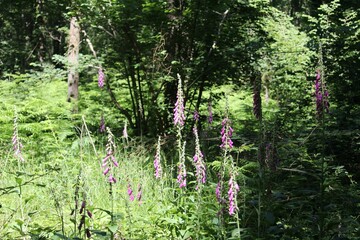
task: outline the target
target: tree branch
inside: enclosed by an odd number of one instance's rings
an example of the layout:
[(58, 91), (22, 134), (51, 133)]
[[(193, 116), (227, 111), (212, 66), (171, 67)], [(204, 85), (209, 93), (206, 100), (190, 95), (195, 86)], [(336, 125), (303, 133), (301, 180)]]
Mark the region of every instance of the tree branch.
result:
[(127, 119), (131, 128), (134, 128), (134, 124), (132, 120), (132, 118), (127, 109), (123, 108), (117, 100), (114, 93), (113, 92), (111, 88), (109, 79), (107, 79), (106, 84), (107, 90), (109, 94), (111, 99), (115, 106)]

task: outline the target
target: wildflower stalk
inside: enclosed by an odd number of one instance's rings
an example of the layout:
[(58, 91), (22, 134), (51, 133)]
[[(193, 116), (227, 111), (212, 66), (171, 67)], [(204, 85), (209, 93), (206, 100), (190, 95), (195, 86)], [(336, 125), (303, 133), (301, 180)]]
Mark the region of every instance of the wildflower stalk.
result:
[(206, 169), (203, 157), (203, 155), (200, 149), (200, 145), (197, 127), (196, 124), (193, 129), (193, 131), (195, 138), (195, 154), (193, 158), (195, 167), (196, 169), (195, 175), (197, 179), (197, 183), (196, 188), (200, 193), (201, 191), (202, 185), (205, 184), (206, 180)]
[(98, 84), (99, 88), (103, 88), (105, 83), (105, 75), (101, 67), (98, 69)]
[(182, 147), (180, 144), (180, 151), (182, 152), (179, 152), (180, 156), (180, 158), (178, 166), (178, 171), (177, 182), (179, 183), (179, 187), (181, 188), (185, 188), (186, 186), (186, 177), (187, 175), (185, 163), (185, 153), (186, 141), (184, 141)]
[(106, 150), (107, 154), (106, 155), (102, 161), (103, 175), (107, 176), (108, 175), (109, 175), (108, 179), (109, 183), (116, 183), (117, 181), (115, 177), (114, 176), (114, 167), (118, 167), (119, 165), (115, 158), (116, 144), (115, 146), (114, 140), (114, 136), (110, 130), (111, 129), (107, 127), (108, 137), (108, 141), (106, 146)]
[(200, 226), (201, 210), (201, 196), (203, 185), (206, 181), (206, 171), (205, 164), (203, 159), (203, 155), (200, 149), (200, 144), (197, 126), (199, 118), (199, 114), (195, 110), (194, 115), (195, 124), (193, 128), (193, 133), (195, 137), (195, 154), (193, 158), (195, 167), (196, 169), (196, 173), (195, 173), (197, 180), (197, 184), (196, 188), (197, 192), (197, 227), (196, 238), (199, 239), (200, 230), (201, 230)]
[(184, 99), (183, 95), (181, 78), (179, 74), (177, 75), (178, 79), (177, 100), (175, 104), (174, 111), (174, 124), (176, 128), (177, 132), (178, 154), (179, 157), (178, 170), (177, 182), (179, 183), (179, 187), (181, 188), (186, 187), (186, 177), (185, 156), (185, 143), (186, 142), (182, 143), (182, 129), (185, 123), (184, 106)]
[(139, 183), (138, 186), (136, 199), (137, 199), (139, 205), (143, 204), (142, 203), (142, 185), (143, 184)]
[(86, 194), (87, 193), (83, 192), (83, 197), (81, 205), (79, 212), (80, 216), (81, 216), (79, 226), (78, 224), (78, 228), (80, 236), (81, 236), (81, 230), (83, 230), (84, 238), (84, 239), (89, 238), (91, 236), (89, 228), (87, 228), (86, 223), (86, 217), (87, 213), (89, 218), (90, 217), (91, 219), (92, 215), (91, 213), (87, 208), (87, 203)]
[[(131, 227), (133, 223), (132, 219), (132, 215), (131, 211), (130, 202), (133, 202), (135, 197), (134, 196), (133, 190), (131, 185), (129, 179), (127, 179), (127, 200), (123, 201), (125, 202), (125, 207), (129, 224)], [(130, 239), (132, 239), (132, 231), (130, 231)]]
[(134, 201), (135, 198), (133, 192), (131, 184), (130, 183), (128, 179), (127, 193), (129, 198), (129, 199), (131, 202)]
[[(110, 215), (111, 217), (110, 226), (114, 225), (114, 201), (113, 188), (113, 184), (111, 181), (109, 184), (109, 193), (111, 205), (111, 211)], [(114, 240), (114, 234), (110, 229), (110, 236), (111, 240)]]
[(102, 113), (100, 120), (99, 132), (101, 133), (105, 133), (106, 126), (105, 125), (105, 120), (103, 115)]
[(237, 172), (236, 170), (234, 161), (232, 157), (230, 156), (231, 167), (230, 172), (230, 179), (228, 183), (229, 187), (228, 193), (229, 199), (229, 214), (230, 216), (234, 216), (235, 214), (236, 219), (237, 227), (239, 234), (239, 239), (241, 239), (240, 234), (240, 225), (238, 213), (239, 209), (238, 207), (237, 196), (240, 189), (238, 185), (236, 180)]
[[(104, 159), (102, 161), (103, 175), (107, 176), (108, 175), (109, 175), (108, 179), (109, 185), (109, 195), (111, 203), (111, 223), (109, 224), (113, 225), (114, 223), (114, 201), (113, 186), (117, 181), (117, 180), (114, 176), (114, 167), (118, 167), (119, 165), (115, 158), (116, 145), (115, 144), (114, 140), (114, 136), (111, 131), (107, 126), (108, 137), (108, 141), (106, 147), (106, 155)], [(114, 239), (114, 234), (110, 229), (111, 235), (111, 239)]]
[(322, 45), (320, 42), (319, 51), (319, 62), (320, 68), (317, 72), (315, 82), (315, 89), (316, 105), (317, 115), (319, 123), (321, 130), (321, 140), (322, 144), (321, 146), (320, 169), (321, 173), (320, 178), (320, 196), (319, 219), (319, 240), (324, 239), (324, 213), (325, 215), (324, 206), (325, 202), (324, 199), (325, 187), (324, 189), (325, 177), (325, 144), (326, 138), (325, 133), (325, 116), (324, 112), (329, 112), (328, 92), (325, 88), (325, 71), (323, 62)]
[(223, 160), (221, 166), (220, 173), (218, 174), (219, 180), (216, 189), (216, 195), (219, 205), (219, 211), (218, 215), (219, 225), (219, 229), (221, 234), (221, 238), (226, 238), (226, 232), (224, 228), (224, 210), (225, 210), (224, 206), (226, 202), (224, 194), (224, 181), (226, 172), (226, 168), (228, 165), (229, 158), (228, 153), (233, 147), (233, 143), (231, 139), (233, 132), (231, 125), (230, 127), (231, 122), (228, 115), (229, 111), (228, 106), (228, 100), (226, 97), (226, 103), (225, 116), (222, 122), (221, 137), (221, 143), (220, 147), (223, 152)]
[(154, 174), (156, 179), (160, 179), (162, 176), (161, 158), (161, 136), (159, 136), (158, 139), (156, 151), (154, 162), (154, 164), (155, 174)]
[(74, 231), (76, 237), (77, 222), (77, 218), (79, 202), (79, 193), (81, 181), (82, 170), (80, 169), (78, 174), (77, 177), (75, 185), (74, 198), (74, 208), (71, 215), (75, 216), (74, 217)]

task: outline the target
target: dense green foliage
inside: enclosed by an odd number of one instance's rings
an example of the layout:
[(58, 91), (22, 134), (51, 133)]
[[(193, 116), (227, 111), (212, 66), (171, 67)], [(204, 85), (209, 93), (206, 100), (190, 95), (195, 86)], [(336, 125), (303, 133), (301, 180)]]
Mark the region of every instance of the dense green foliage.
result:
[[(359, 207), (360, 153), (360, 54), (360, 2), (356, 0), (293, 0), (289, 1), (267, 0), (143, 0), (139, 1), (121, 0), (23, 0), (19, 1), (1, 0), (0, 8), (0, 239), (86, 239), (89, 232), (92, 239), (358, 239), (360, 235)], [(68, 59), (69, 23), (72, 16), (77, 18), (81, 28), (79, 66), (70, 66)], [(224, 183), (223, 195), (228, 195), (228, 179), (233, 179), (241, 187), (236, 196), (236, 215), (229, 214), (229, 199), (219, 204), (215, 194), (219, 181)], [(199, 144), (206, 163), (207, 182), (196, 191), (197, 173), (193, 157), (198, 144), (192, 130), (195, 124), (199, 131)], [(173, 110), (177, 99), (178, 75), (182, 78), (186, 121), (184, 127), (173, 127)], [(103, 174), (102, 160), (109, 154), (109, 138), (111, 134), (118, 167), (111, 170), (118, 182), (109, 184), (109, 175)], [(67, 103), (67, 73), (73, 67), (79, 74), (79, 100)], [(322, 94), (329, 91), (330, 113), (320, 112), (314, 83), (317, 70), (322, 82)], [(231, 121), (233, 148), (220, 148), (222, 123), (227, 116)], [(182, 141), (186, 142), (184, 159), (187, 171), (187, 187), (180, 189), (177, 180), (178, 163), (182, 153)], [(160, 180), (154, 177), (154, 160), (158, 136), (161, 136), (160, 156), (163, 172)], [(98, 87), (99, 68), (105, 72), (105, 87)], [(197, 109), (201, 118), (196, 122), (191, 115)], [(112, 133), (101, 130), (101, 118)], [(209, 123), (209, 104), (212, 108), (213, 122)], [(129, 199), (129, 186), (136, 200)], [(126, 125), (130, 137), (122, 133)], [(320, 104), (325, 108), (325, 99)]]

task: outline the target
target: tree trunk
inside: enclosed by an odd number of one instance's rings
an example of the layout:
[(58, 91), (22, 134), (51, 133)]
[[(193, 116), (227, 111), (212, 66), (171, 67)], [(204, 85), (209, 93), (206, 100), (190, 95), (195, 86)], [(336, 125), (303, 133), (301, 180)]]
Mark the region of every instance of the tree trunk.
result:
[(77, 69), (78, 67), (79, 48), (80, 40), (80, 27), (77, 21), (77, 17), (72, 17), (70, 22), (69, 39), (68, 59), (69, 63), (68, 84), (68, 102), (70, 102), (74, 101), (75, 105), (73, 109), (74, 113), (78, 111), (77, 106), (77, 102), (79, 95), (78, 88), (79, 78), (79, 74)]
[(36, 8), (37, 18), (36, 23), (37, 21), (37, 28), (39, 29), (38, 42), (38, 58), (41, 64), (44, 62), (45, 58), (45, 44), (46, 46), (44, 32), (45, 27), (45, 23), (43, 7), (44, 3), (43, 0), (38, 0)]

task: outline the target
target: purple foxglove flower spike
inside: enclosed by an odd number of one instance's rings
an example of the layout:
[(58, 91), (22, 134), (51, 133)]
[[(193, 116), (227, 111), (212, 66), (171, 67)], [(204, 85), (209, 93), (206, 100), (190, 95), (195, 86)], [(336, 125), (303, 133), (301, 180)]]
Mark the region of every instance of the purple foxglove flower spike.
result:
[(117, 182), (115, 178), (114, 179), (113, 175), (110, 175), (108, 179), (109, 183), (116, 183)]
[(182, 88), (181, 78), (179, 74), (178, 75), (178, 84), (177, 95), (177, 99), (175, 104), (174, 113), (174, 125), (183, 126), (184, 126), (185, 121), (184, 108), (184, 100)]
[(179, 187), (181, 188), (186, 187), (186, 169), (184, 164), (179, 164), (178, 169), (178, 173), (177, 182), (179, 183)]
[(105, 121), (103, 115), (102, 115), (100, 120), (100, 124), (99, 131), (100, 133), (104, 133), (105, 131)]
[(239, 191), (239, 187), (235, 180), (233, 174), (230, 178), (228, 185), (229, 185), (228, 195), (229, 201), (229, 215), (234, 215), (236, 210), (237, 210), (236, 202), (237, 194)]
[(129, 200), (132, 201), (134, 201), (134, 197), (132, 188), (130, 183), (128, 183), (127, 191), (128, 197), (129, 195)]
[(319, 116), (322, 115), (323, 105), (323, 101), (321, 89), (321, 79), (320, 70), (317, 70), (315, 81), (315, 89), (316, 105), (316, 109), (317, 113)]
[(158, 140), (157, 147), (154, 162), (155, 174), (155, 178), (157, 179), (161, 178), (162, 173), (161, 160), (161, 138), (159, 135)]
[(107, 174), (110, 170), (110, 168), (108, 167), (103, 171), (103, 175), (107, 175)]
[(139, 202), (139, 204), (141, 204), (142, 194), (142, 188), (141, 184), (138, 184), (138, 188), (137, 199)]
[(177, 182), (179, 183), (179, 187), (181, 188), (186, 187), (186, 177), (187, 175), (185, 163), (185, 150), (186, 142), (184, 142), (182, 149), (179, 163), (178, 167), (178, 171)]
[(195, 154), (193, 157), (194, 162), (196, 170), (196, 171), (195, 175), (197, 179), (197, 183), (196, 190), (198, 190), (200, 185), (200, 184), (204, 184), (206, 181), (206, 170), (203, 158), (203, 155), (200, 149), (200, 145), (197, 127), (195, 126), (194, 125), (193, 132), (193, 133), (195, 137)]
[(316, 111), (318, 116), (322, 116), (324, 111), (327, 113), (329, 113), (329, 106), (330, 108), (329, 99), (329, 93), (326, 88), (324, 82), (323, 84), (320, 70), (317, 70), (316, 76), (315, 79), (315, 89), (316, 107)]
[(196, 120), (196, 123), (199, 119), (199, 114), (197, 110), (195, 110), (193, 116), (195, 122)]
[(222, 122), (221, 136), (222, 144), (219, 146), (224, 149), (229, 149), (233, 148), (233, 143), (231, 139), (233, 132), (233, 130), (230, 125), (231, 121), (226, 117)]
[(218, 182), (216, 185), (216, 191), (215, 189), (216, 198), (219, 204), (223, 204), (225, 203), (225, 199), (223, 198), (223, 194), (222, 194), (224, 186), (223, 185), (223, 180), (220, 174), (218, 174), (219, 181)]
[(113, 170), (112, 172), (113, 167), (118, 167), (119, 165), (115, 158), (114, 153), (116, 147), (113, 141), (113, 139), (114, 137), (109, 128), (107, 128), (108, 136), (108, 141), (106, 146), (106, 150), (107, 154), (102, 161), (102, 168), (104, 168), (103, 173), (105, 176), (110, 172), (111, 172), (109, 177), (108, 179), (109, 183), (116, 183), (116, 180), (113, 175)]
[(98, 73), (98, 85), (101, 89), (102, 88), (104, 87), (105, 79), (105, 75), (102, 69), (103, 68), (99, 68)]

